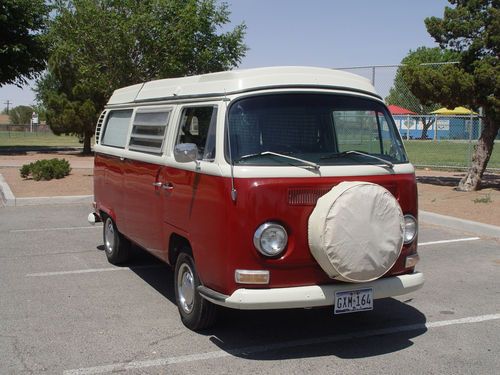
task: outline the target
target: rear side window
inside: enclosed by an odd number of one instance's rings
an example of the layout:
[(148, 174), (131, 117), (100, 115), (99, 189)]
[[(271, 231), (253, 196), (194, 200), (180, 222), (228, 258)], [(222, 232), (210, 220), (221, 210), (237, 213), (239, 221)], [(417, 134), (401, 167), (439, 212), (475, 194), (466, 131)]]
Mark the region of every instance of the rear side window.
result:
[(154, 154), (161, 154), (163, 149), (165, 134), (170, 116), (170, 110), (158, 110), (152, 111), (138, 110), (135, 115), (131, 136), (130, 135), (129, 149), (131, 150)]
[(111, 111), (108, 115), (103, 135), (101, 141), (102, 145), (120, 148), (124, 148), (127, 141), (127, 137), (130, 121), (132, 114), (133, 110), (118, 110), (116, 111)]

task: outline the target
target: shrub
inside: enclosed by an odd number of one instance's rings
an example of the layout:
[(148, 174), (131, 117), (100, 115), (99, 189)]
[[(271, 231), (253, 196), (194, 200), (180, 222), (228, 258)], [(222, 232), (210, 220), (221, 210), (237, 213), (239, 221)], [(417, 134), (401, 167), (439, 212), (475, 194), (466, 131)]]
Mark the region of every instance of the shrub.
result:
[(29, 163), (31, 164), (26, 164), (21, 167), (20, 172), (21, 177), (26, 179), (27, 178), (29, 177), (31, 169), (31, 167), (33, 163)]
[(37, 181), (42, 180), (60, 179), (70, 174), (71, 169), (70, 165), (68, 161), (64, 159), (50, 159), (48, 160), (39, 160), (32, 163), (23, 165), (20, 170), (20, 174), (22, 178), (27, 178), (31, 175), (32, 179)]

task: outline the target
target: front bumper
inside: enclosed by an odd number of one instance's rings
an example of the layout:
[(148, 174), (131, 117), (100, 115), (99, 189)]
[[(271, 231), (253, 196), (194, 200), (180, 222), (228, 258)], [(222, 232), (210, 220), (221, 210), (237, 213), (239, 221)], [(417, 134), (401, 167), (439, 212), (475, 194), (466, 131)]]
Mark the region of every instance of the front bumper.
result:
[(401, 295), (409, 293), (419, 289), (424, 285), (424, 276), (419, 271), (411, 274), (389, 277), (376, 280), (372, 282), (352, 284), (348, 283), (281, 288), (263, 289), (238, 289), (230, 296), (219, 293), (203, 286), (198, 287), (199, 293), (206, 299), (218, 305), (230, 308), (247, 310), (270, 309), (303, 308), (326, 306), (334, 306), (335, 292), (344, 291), (348, 291), (367, 288), (373, 288), (374, 299), (378, 299)]

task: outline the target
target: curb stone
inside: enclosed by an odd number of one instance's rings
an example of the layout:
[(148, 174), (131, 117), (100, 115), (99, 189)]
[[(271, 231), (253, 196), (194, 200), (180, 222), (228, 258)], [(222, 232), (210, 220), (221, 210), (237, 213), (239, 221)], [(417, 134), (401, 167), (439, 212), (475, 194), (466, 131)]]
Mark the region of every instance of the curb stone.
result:
[(458, 218), (434, 213), (420, 210), (419, 213), (419, 220), (429, 224), (448, 227), (457, 230), (473, 233), (481, 236), (492, 237), (500, 239), (500, 226), (496, 226), (477, 222)]
[(93, 195), (67, 196), (40, 197), (18, 198), (15, 197), (6, 181), (0, 173), (0, 202), (1, 200), (6, 207), (21, 206), (44, 205), (61, 204), (88, 203), (92, 203), (93, 199)]
[(7, 206), (15, 206), (15, 203), (16, 199), (11, 190), (9, 186), (3, 176), (3, 175), (0, 174), (0, 199), (6, 207)]

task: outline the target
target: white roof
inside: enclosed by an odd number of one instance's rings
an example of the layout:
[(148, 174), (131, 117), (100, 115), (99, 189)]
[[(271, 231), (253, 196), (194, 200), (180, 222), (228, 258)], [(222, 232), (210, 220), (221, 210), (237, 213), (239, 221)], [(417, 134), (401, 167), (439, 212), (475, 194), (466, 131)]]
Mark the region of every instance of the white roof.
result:
[(260, 89), (284, 87), (322, 87), (326, 88), (365, 92), (373, 95), (377, 95), (374, 88), (368, 79), (348, 72), (324, 68), (302, 67), (270, 67), (230, 71), (178, 78), (162, 79), (134, 85), (115, 90), (108, 103), (109, 105), (190, 97), (219, 96)]

